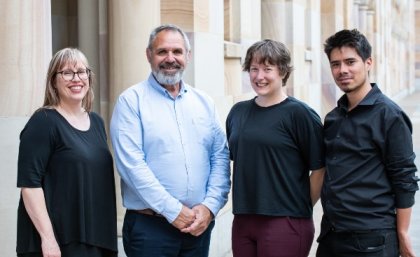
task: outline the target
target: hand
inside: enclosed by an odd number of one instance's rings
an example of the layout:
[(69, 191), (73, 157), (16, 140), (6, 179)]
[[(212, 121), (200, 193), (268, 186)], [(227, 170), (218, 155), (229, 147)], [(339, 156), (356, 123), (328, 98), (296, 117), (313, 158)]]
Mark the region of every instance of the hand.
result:
[(191, 235), (197, 236), (201, 235), (207, 228), (210, 223), (213, 219), (214, 218), (212, 213), (211, 212), (205, 205), (200, 204), (195, 206), (191, 209), (196, 213), (196, 218), (194, 222), (188, 227), (185, 228), (181, 230), (181, 232), (188, 233), (193, 234)]
[(60, 248), (55, 238), (50, 238), (52, 239), (43, 239), (41, 245), (43, 257), (61, 257), (61, 253)]
[(408, 233), (404, 232), (405, 233), (400, 233), (398, 234), (400, 253), (401, 257), (415, 257), (415, 254), (411, 244), (411, 241), (409, 237)]
[(185, 206), (183, 206), (180, 213), (176, 219), (172, 222), (172, 225), (179, 229), (181, 231), (185, 228), (190, 226), (194, 221), (196, 217), (196, 216), (195, 212), (191, 209)]

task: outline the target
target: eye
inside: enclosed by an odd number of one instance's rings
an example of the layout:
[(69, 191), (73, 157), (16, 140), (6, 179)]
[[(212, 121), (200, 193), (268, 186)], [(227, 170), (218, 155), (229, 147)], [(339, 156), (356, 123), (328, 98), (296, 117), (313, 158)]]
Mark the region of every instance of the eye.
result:
[(167, 51), (163, 50), (160, 50), (156, 52), (157, 55), (162, 56), (167, 54)]
[(182, 55), (183, 53), (184, 52), (180, 49), (175, 50), (173, 51), (174, 55)]
[(336, 68), (339, 67), (339, 63), (330, 63), (330, 67), (332, 68)]
[(66, 76), (73, 76), (73, 73), (75, 72), (68, 70), (64, 71), (63, 70), (63, 75)]

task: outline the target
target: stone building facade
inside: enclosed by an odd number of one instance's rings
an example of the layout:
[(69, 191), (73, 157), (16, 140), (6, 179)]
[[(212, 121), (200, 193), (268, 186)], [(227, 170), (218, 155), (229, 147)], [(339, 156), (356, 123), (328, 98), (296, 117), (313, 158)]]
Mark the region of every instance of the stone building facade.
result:
[[(31, 1), (0, 0), (0, 170), (2, 177), (0, 181), (0, 229), (0, 256), (14, 256), (16, 229), (16, 213), (19, 191), (16, 187), (16, 166), (20, 131), (34, 110), (42, 104), (47, 66), (52, 54), (63, 47), (71, 46), (80, 48), (87, 56), (97, 76), (94, 110), (109, 122), (115, 99), (123, 90), (139, 81), (146, 79), (150, 71), (145, 54), (145, 49), (150, 31), (159, 24), (172, 23), (182, 26), (191, 41), (193, 55), (186, 74), (186, 82), (208, 92), (216, 102), (223, 122), (231, 106), (238, 101), (251, 98), (253, 94), (247, 74), (241, 71), (241, 63), (247, 48), (256, 41), (265, 38), (270, 38), (284, 42), (291, 51), (294, 70), (288, 82), (287, 89), (289, 94), (308, 103), (323, 117), (335, 104), (341, 93), (335, 85), (330, 73), (328, 61), (322, 49), (324, 40), (333, 33), (344, 28), (357, 28), (367, 35), (373, 47), (374, 68), (370, 76), (388, 96), (397, 99), (412, 92), (420, 82), (420, 37), (420, 0), (203, 0), (43, 0)], [(217, 217), (217, 225), (213, 233), (211, 248), (211, 257), (222, 257), (230, 250), (231, 206), (229, 202)], [(119, 199), (118, 216), (120, 227), (124, 212)]]

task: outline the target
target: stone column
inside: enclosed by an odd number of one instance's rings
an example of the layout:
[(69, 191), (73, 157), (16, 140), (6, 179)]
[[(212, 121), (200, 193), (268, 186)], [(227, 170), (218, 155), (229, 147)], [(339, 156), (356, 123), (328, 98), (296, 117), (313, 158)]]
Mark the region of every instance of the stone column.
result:
[(99, 48), (99, 5), (98, 0), (78, 0), (78, 42), (79, 48), (86, 56), (93, 71), (96, 75), (96, 82), (94, 86), (94, 91), (95, 99), (93, 107), (94, 111), (100, 112), (100, 87), (101, 83), (100, 79)]
[[(109, 50), (110, 54), (109, 58), (110, 69), (109, 73), (110, 93), (110, 101), (112, 104), (122, 91), (134, 84), (143, 80), (147, 79), (150, 72), (150, 66), (146, 57), (146, 49), (150, 32), (156, 27), (160, 25), (160, 1), (155, 1), (141, 0), (133, 1), (125, 0), (117, 1), (111, 0), (108, 5), (109, 9)], [(111, 113), (114, 105), (110, 104)]]
[(320, 68), (320, 43), (319, 39), (320, 31), (320, 3), (315, 1), (266, 0), (262, 0), (262, 38), (270, 38), (284, 43), (291, 52), (292, 63), (295, 68), (288, 80), (286, 87), (288, 94), (308, 103), (319, 112), (321, 112), (321, 103)]
[(354, 0), (353, 4), (352, 17), (348, 17), (350, 18), (351, 21), (352, 19), (353, 24), (352, 28), (359, 28), (359, 10), (360, 9), (359, 6), (361, 2), (361, 0)]
[(252, 98), (255, 94), (250, 85), (249, 76), (247, 72), (242, 72), (241, 59), (243, 60), (250, 45), (261, 39), (261, 0), (229, 0), (224, 1), (225, 7), (225, 42), (224, 46), (225, 50), (225, 83), (227, 91), (227, 94), (232, 96), (233, 103), (246, 99)]
[(186, 33), (189, 38), (192, 49), (192, 57), (188, 65), (184, 78), (186, 82), (197, 88), (204, 90), (212, 96), (216, 102), (222, 117), (229, 107), (225, 104), (224, 71), (224, 23), (223, 25), (224, 6), (222, 1), (206, 0), (195, 1), (193, 0), (181, 0), (177, 1), (167, 0), (161, 0), (161, 13), (162, 23), (172, 23), (181, 27)]
[(362, 4), (360, 5), (359, 6), (359, 29), (362, 33), (366, 33), (367, 31), (367, 19), (368, 5), (366, 4)]
[[(377, 39), (375, 33), (375, 11), (372, 9), (368, 9), (366, 13), (366, 37), (370, 43), (372, 47), (372, 55), (374, 62), (375, 63), (379, 61), (378, 54), (380, 51), (380, 46), (377, 41)], [(378, 70), (379, 66), (373, 64), (373, 68), (369, 75), (370, 75), (370, 80), (373, 81), (377, 81)]]
[[(122, 91), (138, 82), (147, 79), (150, 72), (150, 66), (147, 60), (146, 53), (146, 49), (150, 32), (160, 24), (160, 1), (139, 0), (135, 1), (123, 0), (118, 1), (111, 0), (108, 2), (109, 16), (109, 102), (109, 114), (112, 114), (115, 101)], [(124, 214), (120, 194), (120, 189), (119, 178), (116, 179), (117, 184), (116, 188), (117, 194), (118, 221), (119, 231), (120, 233)]]
[[(326, 0), (321, 0), (321, 41), (322, 43), (329, 37), (334, 34), (338, 31), (344, 28), (343, 0), (334, 1)], [(338, 88), (335, 83), (331, 73), (328, 57), (324, 54), (324, 56), (321, 60), (321, 75), (322, 87), (323, 103), (322, 107), (323, 109), (323, 113), (325, 113), (332, 109), (336, 104), (336, 100), (342, 93)]]
[(50, 0), (26, 1), (12, 1), (0, 0), (0, 7), (0, 45), (0, 157), (2, 178), (0, 182), (0, 189), (1, 203), (0, 214), (2, 218), (0, 224), (3, 233), (0, 233), (0, 256), (16, 256), (15, 250), (16, 242), (16, 213), (20, 191), (16, 187), (17, 160), (19, 143), (19, 134), (31, 114), (43, 103), (46, 73), (52, 53), (51, 48), (51, 11)]
[(35, 2), (31, 1), (1, 1), (0, 6), (0, 28), (4, 37), (0, 42), (0, 74), (0, 94), (3, 99), (0, 103), (0, 116), (10, 117), (11, 116), (28, 116), (38, 107), (42, 104), (44, 94), (46, 73), (51, 56), (51, 24), (50, 1), (45, 0)]

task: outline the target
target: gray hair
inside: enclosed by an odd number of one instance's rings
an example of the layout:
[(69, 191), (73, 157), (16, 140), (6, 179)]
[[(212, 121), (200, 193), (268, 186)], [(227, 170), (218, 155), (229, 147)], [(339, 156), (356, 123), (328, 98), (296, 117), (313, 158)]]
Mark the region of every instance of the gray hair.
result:
[(162, 31), (172, 31), (177, 32), (181, 34), (184, 40), (184, 43), (185, 49), (188, 53), (191, 49), (190, 43), (188, 38), (184, 31), (179, 27), (173, 24), (166, 24), (158, 27), (153, 30), (150, 35), (147, 48), (152, 51), (153, 46), (152, 46), (154, 41), (156, 38), (158, 33), (159, 33)]

